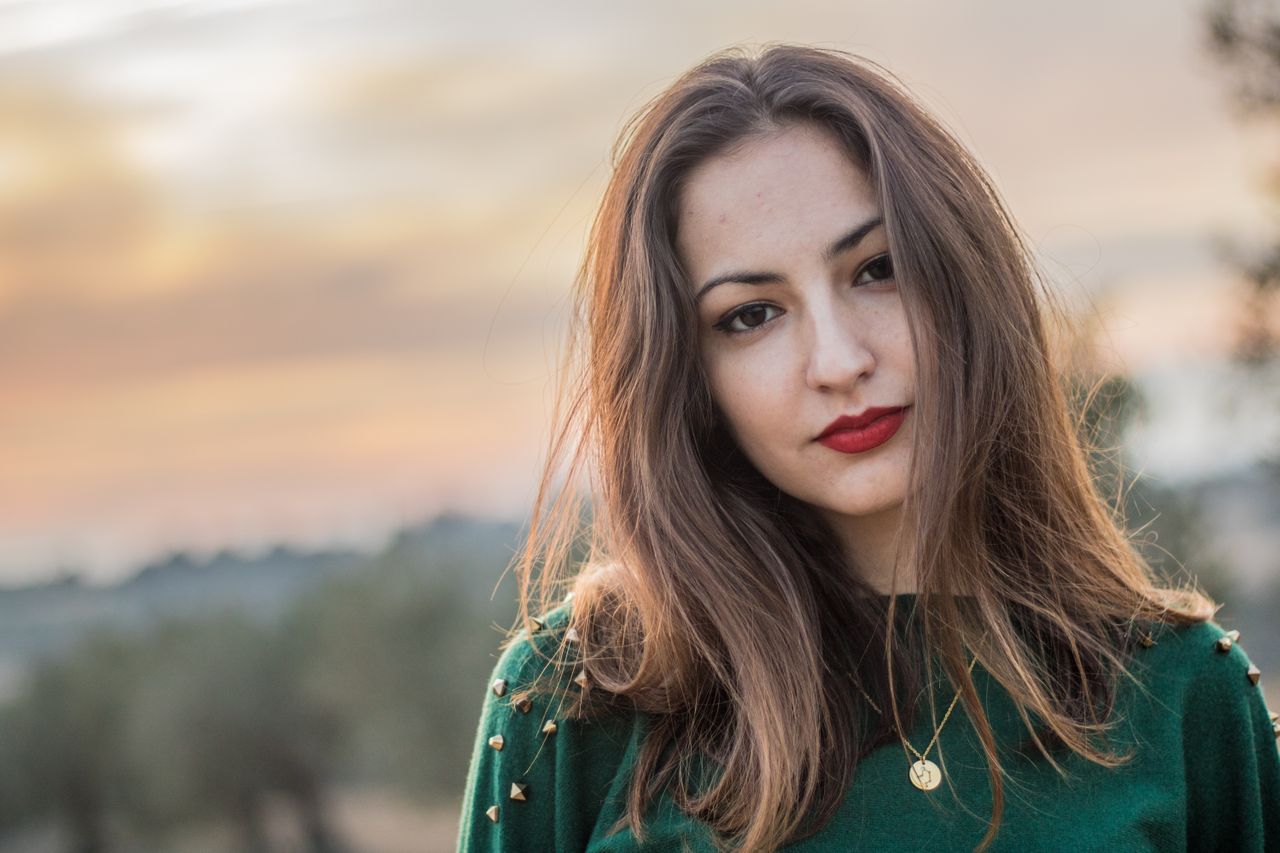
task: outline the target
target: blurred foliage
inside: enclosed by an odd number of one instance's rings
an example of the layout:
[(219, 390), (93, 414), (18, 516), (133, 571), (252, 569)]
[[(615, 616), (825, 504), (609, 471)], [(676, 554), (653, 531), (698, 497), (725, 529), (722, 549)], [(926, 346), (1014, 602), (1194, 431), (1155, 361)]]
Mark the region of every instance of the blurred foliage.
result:
[[(1202, 8), (1202, 36), (1206, 51), (1223, 70), (1231, 87), (1230, 102), (1240, 120), (1266, 122), (1277, 136), (1280, 132), (1280, 9), (1274, 0), (1209, 0)], [(1275, 218), (1272, 233), (1258, 245), (1246, 245), (1227, 239), (1217, 240), (1219, 253), (1238, 271), (1246, 287), (1231, 359), (1239, 371), (1228, 390), (1238, 400), (1261, 400), (1280, 414), (1280, 336), (1275, 328), (1277, 302), (1280, 298), (1280, 218)], [(1242, 622), (1251, 619), (1249, 652), (1262, 669), (1280, 665), (1280, 626), (1273, 617), (1280, 609), (1280, 561), (1273, 555), (1271, 588), (1241, 601)], [(1271, 161), (1262, 189), (1280, 213), (1280, 156)], [(1280, 435), (1259, 467), (1273, 484), (1280, 484)], [(1280, 689), (1267, 682), (1271, 707), (1280, 707)], [(1280, 526), (1280, 518), (1272, 513), (1271, 526)], [(1280, 152), (1280, 146), (1271, 146), (1271, 152)]]
[(1233, 85), (1233, 101), (1243, 116), (1280, 114), (1280, 8), (1271, 0), (1211, 0), (1203, 10), (1206, 42), (1211, 55), (1230, 72)]
[(106, 849), (106, 812), (131, 796), (139, 779), (127, 758), (124, 740), (129, 707), (126, 686), (135, 680), (133, 668), (138, 662), (128, 641), (101, 634), (68, 659), (35, 671), (23, 700), (0, 711), (0, 715), (0, 803), (0, 822), (9, 823), (28, 815), (48, 811), (56, 814), (76, 838), (76, 850), (88, 853)]
[[(1241, 120), (1280, 121), (1280, 6), (1272, 0), (1211, 0), (1203, 9), (1204, 39), (1208, 54), (1224, 69), (1232, 86), (1231, 102)], [(1244, 245), (1229, 241), (1219, 241), (1218, 250), (1239, 272), (1247, 286), (1235, 339), (1233, 361), (1243, 369), (1238, 394), (1271, 394), (1280, 409), (1280, 333), (1274, 327), (1275, 308), (1280, 296), (1280, 228), (1262, 245)], [(1274, 202), (1280, 203), (1280, 157), (1268, 165), (1270, 170), (1263, 189)], [(1274, 448), (1266, 462), (1273, 477), (1280, 481), (1280, 447)]]
[(1071, 404), (1078, 417), (1080, 439), (1090, 448), (1089, 462), (1097, 493), (1104, 499), (1123, 528), (1129, 532), (1134, 546), (1164, 579), (1181, 585), (1192, 579), (1218, 601), (1231, 599), (1235, 588), (1229, 567), (1213, 549), (1211, 532), (1206, 529), (1200, 496), (1196, 491), (1165, 486), (1133, 470), (1126, 455), (1124, 438), (1129, 427), (1146, 413), (1146, 404), (1141, 391), (1128, 376), (1095, 372), (1079, 363), (1064, 380)]
[(40, 822), (56, 824), (76, 852), (176, 850), (185, 828), (217, 821), (233, 829), (235, 851), (272, 850), (264, 820), (268, 801), (289, 803), (307, 850), (328, 853), (350, 849), (330, 821), (329, 795), (337, 784), (389, 786), (424, 801), (454, 800), (462, 787), (486, 677), (496, 661), (501, 626), (515, 621), (514, 586), (496, 595), (490, 587), (501, 561), (493, 526), (479, 526), (473, 531), (426, 541), (403, 537), (353, 573), (326, 578), (268, 624), (233, 608), (165, 622), (146, 632), (97, 632), (66, 655), (35, 667), (18, 699), (0, 710), (0, 836)]

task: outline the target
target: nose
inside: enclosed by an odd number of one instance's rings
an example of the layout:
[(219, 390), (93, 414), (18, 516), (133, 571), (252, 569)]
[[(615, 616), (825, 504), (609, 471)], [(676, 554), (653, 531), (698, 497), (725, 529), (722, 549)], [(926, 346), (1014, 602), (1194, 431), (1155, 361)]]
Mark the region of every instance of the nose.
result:
[(840, 393), (850, 391), (874, 372), (876, 361), (868, 334), (867, 319), (855, 316), (847, 310), (841, 311), (829, 303), (815, 306), (810, 312), (807, 327), (808, 359), (806, 369), (806, 382), (812, 388), (819, 391)]

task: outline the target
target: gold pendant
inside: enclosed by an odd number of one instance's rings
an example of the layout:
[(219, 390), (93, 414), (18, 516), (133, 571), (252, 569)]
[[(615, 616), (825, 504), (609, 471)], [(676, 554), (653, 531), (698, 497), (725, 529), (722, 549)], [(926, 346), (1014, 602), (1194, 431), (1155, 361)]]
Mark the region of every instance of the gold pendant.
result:
[(927, 791), (935, 789), (941, 783), (941, 773), (937, 765), (926, 759), (921, 759), (911, 765), (909, 772), (910, 781), (919, 789)]

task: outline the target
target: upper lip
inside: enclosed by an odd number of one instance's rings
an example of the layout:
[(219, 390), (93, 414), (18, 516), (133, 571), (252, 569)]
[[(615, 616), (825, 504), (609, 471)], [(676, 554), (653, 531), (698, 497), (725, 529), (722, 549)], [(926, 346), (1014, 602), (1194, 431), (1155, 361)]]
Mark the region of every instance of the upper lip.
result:
[(905, 406), (893, 406), (889, 407), (871, 407), (856, 415), (841, 415), (834, 420), (818, 435), (817, 440), (836, 432), (844, 430), (861, 429), (878, 418), (905, 408)]

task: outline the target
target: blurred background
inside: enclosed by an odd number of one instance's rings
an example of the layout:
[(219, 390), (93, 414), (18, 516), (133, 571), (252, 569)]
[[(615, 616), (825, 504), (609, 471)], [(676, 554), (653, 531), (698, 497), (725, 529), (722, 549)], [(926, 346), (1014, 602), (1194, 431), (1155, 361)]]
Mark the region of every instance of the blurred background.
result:
[(451, 851), (474, 729), (500, 633), (514, 618), (514, 580), (502, 571), (518, 545), (549, 424), (553, 367), (563, 336), (570, 282), (622, 121), (704, 55), (729, 44), (795, 40), (854, 51), (886, 65), (943, 119), (989, 170), (1046, 269), (1087, 328), (1070, 381), (1079, 390), (1101, 381), (1107, 393), (1081, 401), (1096, 438), (1116, 449), (1095, 459), (1100, 479), (1152, 561), (1173, 578), (1195, 577), (1225, 605), (1218, 615), (1262, 669), (1271, 707), (1280, 709), (1280, 307), (1280, 11), (1266, 0), (1084, 0), (1072, 4), (897, 2), (496, 3), (471, 6), (402, 0), (0, 0), (0, 851), (386, 851)]

